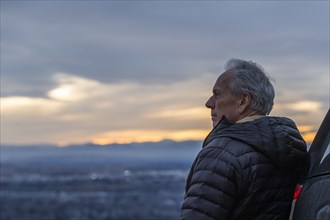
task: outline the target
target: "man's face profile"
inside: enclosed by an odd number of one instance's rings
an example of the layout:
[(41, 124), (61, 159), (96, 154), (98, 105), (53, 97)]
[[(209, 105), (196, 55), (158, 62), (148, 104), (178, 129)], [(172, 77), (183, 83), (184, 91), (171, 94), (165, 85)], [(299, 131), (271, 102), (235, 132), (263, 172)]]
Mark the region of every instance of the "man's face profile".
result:
[(213, 88), (213, 94), (206, 103), (206, 107), (211, 109), (211, 114), (213, 126), (214, 128), (218, 123), (224, 115), (228, 120), (232, 122), (236, 122), (239, 118), (239, 106), (241, 101), (240, 97), (232, 93), (229, 87), (230, 82), (234, 76), (234, 72), (232, 70), (228, 70), (221, 74), (218, 78)]

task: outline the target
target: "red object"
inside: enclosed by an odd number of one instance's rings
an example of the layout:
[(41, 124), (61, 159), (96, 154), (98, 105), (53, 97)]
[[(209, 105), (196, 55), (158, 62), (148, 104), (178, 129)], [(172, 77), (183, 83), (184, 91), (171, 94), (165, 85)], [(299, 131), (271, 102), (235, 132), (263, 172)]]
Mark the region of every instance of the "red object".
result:
[(303, 186), (299, 184), (298, 184), (295, 189), (294, 196), (294, 198), (292, 199), (297, 200), (298, 196), (299, 197), (301, 190)]

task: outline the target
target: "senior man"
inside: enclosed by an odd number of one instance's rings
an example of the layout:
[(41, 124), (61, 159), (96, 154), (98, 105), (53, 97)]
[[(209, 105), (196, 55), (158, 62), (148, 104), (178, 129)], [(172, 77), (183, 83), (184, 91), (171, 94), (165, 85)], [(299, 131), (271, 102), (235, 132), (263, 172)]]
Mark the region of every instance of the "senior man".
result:
[(188, 220), (288, 220), (295, 187), (299, 179), (306, 171), (308, 167), (308, 156), (305, 143), (293, 121), (284, 117), (275, 117), (267, 116), (272, 109), (275, 93), (272, 85), (261, 66), (250, 61), (232, 59), (225, 64), (225, 72), (219, 76), (213, 88), (213, 93), (206, 103), (206, 107), (210, 109), (213, 125), (213, 129), (204, 141), (202, 149), (197, 156), (192, 166), (187, 179), (185, 196), (181, 210), (181, 219)]

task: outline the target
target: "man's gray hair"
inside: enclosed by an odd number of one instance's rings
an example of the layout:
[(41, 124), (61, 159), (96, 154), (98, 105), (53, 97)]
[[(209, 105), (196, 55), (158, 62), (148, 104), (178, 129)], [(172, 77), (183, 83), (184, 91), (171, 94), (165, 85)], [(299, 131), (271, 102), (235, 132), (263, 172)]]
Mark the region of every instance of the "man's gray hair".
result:
[(230, 59), (225, 65), (225, 70), (233, 70), (235, 74), (233, 78), (229, 84), (229, 87), (233, 93), (238, 95), (245, 94), (250, 94), (251, 98), (251, 104), (252, 108), (260, 114), (264, 115), (268, 115), (271, 111), (273, 106), (275, 94), (274, 89), (271, 83), (269, 78), (266, 74), (263, 68), (258, 64), (251, 61), (247, 61), (236, 59)]

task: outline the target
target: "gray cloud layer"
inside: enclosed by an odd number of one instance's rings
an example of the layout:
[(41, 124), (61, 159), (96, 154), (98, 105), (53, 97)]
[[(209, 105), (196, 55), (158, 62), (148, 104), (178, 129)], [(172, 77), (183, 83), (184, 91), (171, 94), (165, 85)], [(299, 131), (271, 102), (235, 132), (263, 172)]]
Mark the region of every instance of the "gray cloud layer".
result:
[(220, 73), (225, 60), (232, 57), (238, 57), (255, 60), (263, 65), (286, 66), (292, 64), (297, 69), (289, 75), (293, 78), (299, 78), (303, 68), (322, 65), (327, 71), (329, 55), (329, 11), (328, 2), (266, 2), (165, 2), (110, 2), (102, 1), (96, 2), (80, 1), (58, 2), (54, 1), (44, 2), (35, 1), (27, 2), (2, 2), (1, 37), (2, 47), (1, 51), (2, 63), (1, 70), (4, 87), (2, 92), (6, 96), (15, 94), (41, 96), (51, 84), (50, 78), (56, 71), (68, 72), (102, 81), (113, 82), (126, 80), (144, 82), (168, 82), (196, 76), (205, 72)]

